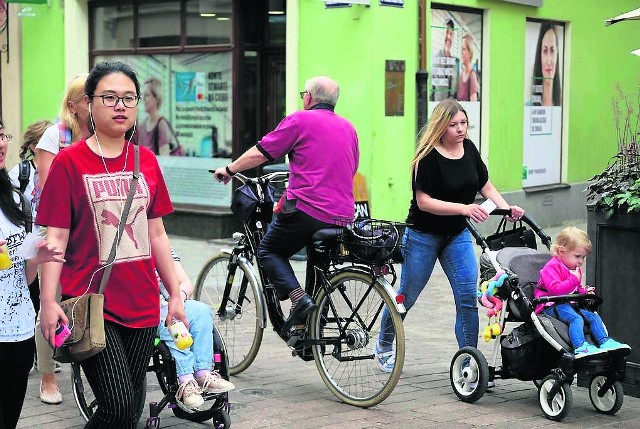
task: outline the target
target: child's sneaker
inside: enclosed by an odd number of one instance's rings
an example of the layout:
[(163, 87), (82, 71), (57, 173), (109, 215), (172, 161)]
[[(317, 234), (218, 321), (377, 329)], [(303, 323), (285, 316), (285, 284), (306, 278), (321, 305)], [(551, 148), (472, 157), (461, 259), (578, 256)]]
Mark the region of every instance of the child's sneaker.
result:
[(603, 353), (606, 351), (599, 348), (589, 343), (585, 342), (579, 347), (574, 350), (575, 357), (573, 358), (577, 359), (596, 354)]
[(630, 350), (632, 348), (628, 345), (623, 343), (621, 343), (611, 338), (609, 338), (603, 343), (599, 346), (602, 349), (607, 350), (628, 349)]
[(200, 406), (205, 402), (201, 394), (201, 391), (199, 386), (195, 379), (190, 379), (180, 384), (178, 389), (176, 393), (176, 399), (182, 402), (187, 408), (192, 409), (196, 408)]
[(378, 346), (377, 341), (374, 348), (374, 359), (377, 365), (382, 372), (388, 373), (392, 373), (395, 363), (395, 354), (393, 350), (384, 352), (380, 352)]
[(197, 383), (201, 388), (203, 392), (212, 393), (223, 393), (235, 389), (234, 384), (228, 381), (221, 377), (217, 371), (211, 371), (213, 372), (208, 372), (201, 378), (196, 378)]

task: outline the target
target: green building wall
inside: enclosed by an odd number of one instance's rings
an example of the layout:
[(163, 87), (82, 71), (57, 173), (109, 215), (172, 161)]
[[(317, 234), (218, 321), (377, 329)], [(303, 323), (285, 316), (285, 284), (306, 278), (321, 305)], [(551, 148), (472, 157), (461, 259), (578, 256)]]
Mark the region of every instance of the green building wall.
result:
[(64, 15), (60, 0), (52, 0), (50, 6), (44, 5), (31, 5), (35, 13), (34, 17), (21, 18), (22, 34), (22, 94), (23, 131), (32, 122), (42, 119), (53, 120), (57, 115), (64, 92), (66, 84), (64, 56)]
[[(538, 8), (494, 0), (458, 0), (437, 2), (441, 4), (484, 10), (483, 47), (483, 114), (482, 145), (492, 180), (501, 192), (522, 192), (525, 28), (527, 17), (566, 22), (565, 60), (564, 136), (566, 160), (562, 178), (563, 183), (583, 182), (601, 170), (617, 151), (611, 101), (617, 82), (629, 93), (637, 88), (640, 59), (628, 53), (638, 47), (638, 22), (626, 22), (605, 28), (606, 19), (636, 8), (637, 0), (606, 2), (595, 0), (545, 0), (543, 7)], [(409, 164), (414, 152), (416, 136), (416, 95), (415, 74), (418, 70), (418, 0), (405, 0), (403, 8), (380, 6), (378, 0), (372, 0), (370, 6), (355, 5), (344, 8), (325, 8), (324, 2), (300, 0), (298, 79), (301, 85), (310, 76), (327, 73), (341, 84), (341, 97), (336, 110), (354, 123), (359, 135), (362, 153), (360, 170), (367, 178), (373, 216), (401, 220), (405, 217), (411, 196)], [(405, 88), (405, 117), (384, 117), (384, 67), (386, 59), (406, 61)], [(431, 1), (427, 1), (426, 43), (429, 50)]]
[[(537, 8), (496, 0), (456, 0), (437, 3), (484, 10), (483, 64), (482, 151), (489, 168), (492, 180), (502, 192), (521, 192), (523, 128), (525, 27), (527, 17), (566, 21), (564, 80), (564, 154), (563, 183), (582, 183), (603, 168), (617, 150), (611, 102), (617, 82), (628, 92), (637, 90), (640, 59), (628, 53), (638, 47), (639, 22), (624, 22), (605, 28), (604, 20), (637, 7), (637, 0), (617, 0), (613, 3), (594, 0), (545, 0), (543, 7)], [(327, 9), (322, 1), (288, 0), (297, 2), (296, 17), (289, 17), (287, 30), (297, 32), (297, 54), (287, 66), (287, 79), (296, 81), (300, 91), (308, 77), (324, 74), (336, 79), (341, 84), (341, 95), (336, 111), (353, 122), (359, 134), (361, 149), (360, 172), (366, 176), (373, 216), (401, 220), (405, 217), (411, 196), (409, 164), (415, 149), (417, 105), (415, 75), (419, 68), (418, 0), (405, 0), (402, 8), (381, 6), (378, 0), (371, 0), (371, 6), (354, 5), (350, 7)], [(38, 16), (22, 19), (22, 94), (23, 130), (31, 122), (43, 118), (52, 119), (56, 116), (66, 83), (64, 17), (61, 0), (52, 0), (51, 5), (31, 5)], [(385, 60), (405, 60), (404, 116), (385, 116)], [(431, 1), (427, 1), (426, 44), (429, 49)], [(297, 96), (297, 92), (288, 91), (289, 97)]]

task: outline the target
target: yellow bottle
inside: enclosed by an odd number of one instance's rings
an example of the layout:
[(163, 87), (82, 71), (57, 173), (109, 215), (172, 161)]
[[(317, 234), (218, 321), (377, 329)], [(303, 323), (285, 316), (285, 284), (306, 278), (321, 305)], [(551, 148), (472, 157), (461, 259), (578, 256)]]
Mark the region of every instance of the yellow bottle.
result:
[(178, 349), (183, 350), (189, 348), (193, 343), (193, 338), (183, 322), (179, 321), (174, 321), (174, 323), (169, 327), (169, 331)]
[(0, 247), (1, 254), (0, 252), (0, 270), (6, 270), (12, 268), (13, 265), (9, 255), (8, 246), (5, 244)]

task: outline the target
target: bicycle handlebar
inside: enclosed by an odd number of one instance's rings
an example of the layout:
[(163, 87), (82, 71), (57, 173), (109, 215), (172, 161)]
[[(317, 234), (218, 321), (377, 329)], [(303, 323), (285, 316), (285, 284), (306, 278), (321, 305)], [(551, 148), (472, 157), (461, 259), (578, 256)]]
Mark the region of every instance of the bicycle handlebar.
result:
[[(272, 182), (284, 182), (288, 180), (289, 174), (288, 172), (276, 172), (268, 173), (264, 175), (254, 178), (246, 176), (239, 172), (237, 172), (231, 177), (240, 181), (244, 184), (250, 183), (251, 184), (266, 184)], [(222, 175), (217, 175), (216, 178), (221, 181), (226, 177)], [(216, 170), (209, 170), (209, 172), (214, 173)]]

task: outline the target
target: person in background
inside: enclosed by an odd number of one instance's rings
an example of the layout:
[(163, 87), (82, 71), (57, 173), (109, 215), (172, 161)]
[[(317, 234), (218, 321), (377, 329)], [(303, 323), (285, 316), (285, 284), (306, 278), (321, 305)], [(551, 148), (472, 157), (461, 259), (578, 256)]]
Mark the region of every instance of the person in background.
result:
[(29, 201), (23, 198), (19, 192), (14, 189), (5, 166), (8, 144), (12, 139), (0, 118), (0, 247), (0, 255), (3, 260), (0, 269), (0, 369), (0, 385), (4, 387), (0, 391), (0, 427), (4, 429), (14, 429), (18, 421), (26, 393), (29, 372), (33, 364), (35, 348), (34, 334), (36, 314), (30, 296), (28, 285), (36, 278), (38, 264), (49, 261), (59, 266), (64, 261), (61, 256), (63, 252), (45, 241), (37, 245), (38, 250), (35, 258), (26, 260), (16, 254), (22, 244), (32, 221), (30, 214), (22, 204)]
[[(429, 281), (436, 261), (439, 261), (450, 283), (456, 307), (455, 334), (459, 347), (477, 346), (479, 324), (476, 293), (478, 274), (478, 267), (471, 234), (466, 227), (466, 218), (480, 224), (490, 216), (475, 200), (477, 193), (492, 200), (498, 208), (511, 209), (511, 220), (516, 220), (524, 216), (524, 210), (517, 206), (510, 206), (490, 181), (487, 169), (474, 143), (467, 138), (468, 120), (467, 113), (458, 102), (448, 98), (437, 105), (429, 122), (421, 132), (411, 167), (413, 197), (410, 204), (402, 245), (404, 259), (398, 293), (405, 296), (405, 306), (408, 313)], [(385, 372), (391, 372), (395, 363), (391, 347), (395, 335), (388, 311), (385, 307), (379, 337), (375, 347), (375, 359), (380, 369)]]
[(147, 148), (139, 148), (139, 180), (128, 216), (120, 219), (134, 172), (135, 150), (132, 138), (140, 95), (139, 81), (130, 66), (121, 62), (100, 62), (93, 68), (86, 80), (85, 101), (89, 103), (89, 115), (94, 133), (90, 138), (81, 140), (58, 154), (49, 173), (48, 183), (43, 188), (36, 223), (47, 227), (47, 240), (65, 252), (67, 262), (61, 267), (52, 263), (43, 263), (41, 278), (41, 329), (45, 339), (53, 344), (56, 325), (70, 322), (56, 300), (56, 289), (60, 283), (62, 297), (66, 299), (97, 291), (120, 223), (126, 224), (104, 295), (104, 322), (106, 349), (80, 363), (97, 401), (97, 410), (84, 427), (131, 429), (136, 427), (135, 396), (142, 388), (156, 335), (159, 317), (159, 289), (154, 267), (169, 293), (168, 311), (165, 322), (168, 326), (178, 319), (188, 326), (167, 236), (162, 218), (173, 210), (168, 191), (155, 155)]
[[(32, 212), (32, 219), (36, 218), (36, 191), (35, 180), (37, 176), (35, 147), (44, 132), (52, 123), (46, 120), (40, 120), (28, 126), (25, 132), (19, 154), (21, 161), (12, 168), (9, 172), (9, 177), (14, 188), (19, 190), (30, 203)], [(37, 316), (39, 312), (40, 304), (39, 295), (40, 295), (38, 275), (29, 285), (29, 291), (34, 307)], [(60, 366), (57, 362), (54, 369), (60, 370)], [(33, 229), (37, 234), (37, 227), (34, 225)], [(37, 351), (36, 354), (36, 362), (34, 366), (37, 366)], [(59, 390), (55, 392), (59, 395)], [(58, 398), (53, 398), (54, 402)]]
[(536, 106), (562, 106), (562, 92), (560, 74), (558, 63), (559, 54), (558, 35), (554, 24), (550, 22), (543, 22), (540, 27), (535, 56), (532, 82), (533, 88), (532, 92), (534, 100), (532, 104)]
[(457, 82), (458, 78), (458, 72), (460, 60), (452, 54), (452, 46), (456, 29), (453, 20), (450, 19), (446, 21), (444, 28), (445, 32), (444, 35), (443, 46), (432, 59), (432, 82), (437, 81), (438, 85), (432, 85), (432, 101), (441, 101), (451, 97), (455, 97), (458, 86)]
[[(594, 293), (595, 288), (591, 286), (582, 287), (582, 272), (581, 267), (586, 257), (591, 253), (592, 245), (586, 232), (576, 227), (567, 227), (558, 234), (551, 249), (553, 257), (543, 268), (540, 272), (540, 280), (534, 292), (535, 298), (561, 295)], [(574, 351), (576, 359), (591, 355), (622, 348), (631, 349), (628, 345), (619, 342), (609, 337), (602, 321), (598, 314), (582, 308), (578, 308), (571, 303), (554, 303), (538, 304), (535, 313), (544, 313), (559, 320), (568, 325), (568, 332)], [(585, 340), (584, 327), (585, 321), (589, 326), (589, 330), (596, 344), (594, 345)]]
[(317, 76), (306, 81), (304, 91), (300, 93), (304, 109), (285, 117), (273, 131), (268, 134), (257, 144), (228, 165), (215, 170), (214, 177), (227, 184), (234, 174), (276, 159), (288, 154), (290, 167), (289, 184), (278, 205), (282, 209), (259, 244), (258, 257), (268, 277), (272, 281), (281, 300), (290, 299), (292, 304), (290, 313), (281, 330), (288, 335), (292, 326), (305, 322), (306, 317), (317, 307), (312, 298), (306, 294), (297, 280), (288, 259), (309, 244), (314, 233), (320, 229), (352, 221), (354, 216), (354, 204), (353, 183), (359, 161), (358, 135), (350, 122), (334, 113), (339, 94), (338, 84), (326, 76)]
[(480, 88), (478, 78), (476, 72), (473, 68), (473, 60), (474, 52), (473, 43), (474, 39), (472, 33), (467, 33), (462, 38), (462, 48), (461, 52), (462, 64), (462, 68), (458, 77), (457, 98), (458, 101), (478, 101)]
[(180, 293), (184, 301), (185, 312), (189, 323), (189, 331), (193, 338), (193, 343), (189, 348), (182, 350), (177, 347), (164, 321), (168, 310), (168, 292), (158, 277), (161, 296), (160, 321), (158, 328), (158, 334), (161, 340), (165, 341), (176, 363), (179, 380), (179, 387), (175, 397), (188, 408), (194, 409), (205, 403), (201, 393), (223, 393), (236, 388), (232, 383), (222, 378), (218, 372), (212, 369), (213, 355), (214, 351), (213, 334), (214, 323), (212, 314), (209, 308), (205, 303), (190, 299), (194, 289), (193, 285), (184, 269), (176, 252), (172, 248), (172, 253), (175, 268), (179, 282)]
[[(88, 102), (84, 99), (85, 93), (84, 89), (87, 73), (75, 75), (68, 84), (59, 111), (58, 122), (51, 125), (46, 129), (35, 148), (35, 154), (36, 174), (35, 178), (36, 192), (34, 208), (36, 213), (39, 203), (39, 197), (46, 182), (53, 159), (62, 149), (83, 138), (87, 138), (90, 134)], [(60, 371), (60, 364), (53, 361), (53, 349), (43, 337), (40, 328), (38, 318), (36, 333), (37, 365), (38, 370), (41, 374), (40, 389), (40, 398), (43, 403), (55, 405), (61, 403), (63, 399), (57, 384), (55, 373)]]
[(143, 95), (144, 109), (147, 114), (145, 120), (141, 122), (137, 131), (139, 144), (150, 149), (157, 155), (165, 156), (182, 154), (171, 153), (178, 147), (177, 138), (167, 119), (160, 114), (160, 108), (162, 104), (162, 82), (156, 77), (148, 78), (144, 83), (144, 90)]

